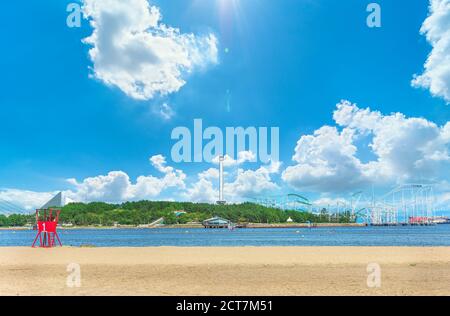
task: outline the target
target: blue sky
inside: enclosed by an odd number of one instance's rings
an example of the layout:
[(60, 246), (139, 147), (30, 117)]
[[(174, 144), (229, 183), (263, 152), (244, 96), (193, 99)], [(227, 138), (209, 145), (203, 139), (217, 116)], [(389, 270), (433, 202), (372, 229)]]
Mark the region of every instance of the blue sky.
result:
[[(377, 1), (382, 9), (382, 28), (368, 28), (366, 22), (368, 1), (355, 0), (337, 1), (287, 0), (277, 1), (249, 0), (178, 0), (149, 2), (160, 9), (163, 24), (179, 28), (182, 34), (192, 33), (198, 38), (211, 35), (217, 39), (217, 63), (208, 63), (183, 76), (185, 84), (173, 93), (139, 100), (126, 94), (122, 89), (93, 77), (96, 70), (88, 51), (93, 47), (81, 41), (92, 34), (93, 26), (84, 18), (80, 29), (66, 26), (66, 5), (72, 1), (51, 0), (26, 3), (10, 2), (3, 4), (5, 14), (0, 23), (4, 46), (0, 54), (0, 64), (3, 74), (0, 80), (0, 133), (0, 187), (4, 192), (3, 198), (8, 198), (8, 190), (23, 191), (41, 193), (44, 200), (52, 191), (71, 190), (73, 196), (85, 200), (96, 200), (95, 195), (85, 194), (84, 179), (105, 175), (112, 171), (123, 171), (133, 184), (141, 174), (159, 179), (169, 172), (157, 167), (169, 166), (181, 170), (186, 177), (177, 184), (169, 185), (156, 194), (131, 195), (136, 198), (163, 199), (190, 199), (189, 190), (198, 180), (198, 174), (216, 166), (209, 164), (173, 164), (170, 158), (172, 128), (179, 126), (191, 127), (195, 118), (202, 118), (205, 126), (280, 126), (280, 171), (262, 174), (270, 183), (257, 192), (245, 192), (235, 198), (240, 200), (249, 195), (256, 196), (290, 191), (303, 192), (312, 198), (344, 196), (360, 187), (365, 191), (373, 185), (382, 193), (402, 181), (422, 180), (439, 183), (440, 188), (446, 187), (448, 178), (448, 164), (439, 164), (440, 172), (417, 175), (407, 170), (403, 180), (371, 183), (365, 179), (344, 190), (322, 191), (316, 181), (331, 181), (328, 177), (309, 183), (304, 174), (290, 181), (283, 175), (288, 166), (301, 165), (303, 161), (292, 161), (297, 142), (302, 136), (311, 135), (325, 125), (337, 126), (332, 114), (340, 100), (348, 100), (360, 109), (370, 108), (386, 117), (396, 111), (408, 118), (423, 118), (440, 128), (448, 124), (450, 113), (445, 98), (425, 88), (412, 87), (413, 74), (422, 74), (425, 61), (434, 47), (419, 30), (429, 14), (429, 0), (408, 1), (407, 9), (402, 1)], [(378, 159), (369, 145), (373, 139), (365, 134), (353, 142), (357, 149), (356, 157), (365, 164)], [(173, 116), (165, 120), (158, 112), (162, 104), (170, 105)], [(260, 163), (246, 163), (238, 167), (244, 170), (258, 170)], [(237, 167), (229, 170), (229, 181), (238, 186), (246, 186), (232, 177)], [(163, 155), (166, 162), (150, 164), (149, 157)], [(99, 200), (108, 200), (115, 192), (97, 194)], [(450, 147), (445, 142), (439, 152)], [(215, 181), (208, 178), (215, 190)], [(185, 188), (180, 192), (181, 181)]]

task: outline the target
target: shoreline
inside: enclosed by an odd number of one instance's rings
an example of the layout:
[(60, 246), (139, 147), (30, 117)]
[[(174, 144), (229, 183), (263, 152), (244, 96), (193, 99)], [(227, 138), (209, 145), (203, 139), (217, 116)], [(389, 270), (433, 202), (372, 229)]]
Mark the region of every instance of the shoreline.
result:
[[(293, 228), (291, 229), (300, 228), (320, 228), (357, 227), (359, 228), (368, 226), (362, 223), (310, 223), (312, 224), (302, 223), (289, 224), (281, 223), (268, 224), (254, 223), (249, 223), (245, 227), (235, 228), (238, 229), (256, 229), (271, 228), (286, 229)], [(200, 224), (174, 224), (172, 225), (150, 226), (145, 225), (139, 226), (129, 226), (125, 225), (115, 226), (82, 226), (62, 227), (58, 227), (59, 230), (87, 230), (100, 229), (109, 230), (132, 229), (191, 229), (196, 228), (209, 229)], [(0, 227), (0, 231), (16, 231), (33, 230), (32, 227)]]
[[(188, 247), (104, 248), (72, 248), (36, 249), (16, 248), (0, 248), (0, 295), (173, 295), (177, 296), (190, 295), (262, 296), (273, 295), (450, 295), (450, 247), (223, 247)], [(78, 289), (66, 286), (68, 264), (80, 265), (81, 285)], [(369, 264), (378, 264), (381, 270), (381, 288), (371, 288), (367, 286)]]

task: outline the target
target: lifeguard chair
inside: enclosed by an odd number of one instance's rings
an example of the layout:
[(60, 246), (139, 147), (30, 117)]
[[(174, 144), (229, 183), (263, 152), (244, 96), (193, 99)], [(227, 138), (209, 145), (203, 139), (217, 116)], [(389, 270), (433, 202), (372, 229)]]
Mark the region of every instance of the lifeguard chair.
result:
[(34, 248), (38, 239), (39, 239), (39, 247), (44, 248), (51, 248), (56, 246), (55, 239), (56, 238), (60, 246), (63, 246), (57, 233), (57, 228), (59, 217), (61, 211), (56, 209), (42, 209), (40, 210), (36, 210), (36, 228), (38, 232), (32, 246)]

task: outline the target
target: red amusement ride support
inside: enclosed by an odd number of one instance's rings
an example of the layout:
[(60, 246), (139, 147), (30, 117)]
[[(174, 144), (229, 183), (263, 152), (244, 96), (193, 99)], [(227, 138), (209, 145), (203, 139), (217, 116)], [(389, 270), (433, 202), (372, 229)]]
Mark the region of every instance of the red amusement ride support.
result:
[(52, 209), (45, 209), (41, 210), (36, 210), (36, 223), (38, 232), (32, 246), (33, 248), (39, 238), (39, 247), (46, 248), (51, 248), (56, 246), (55, 240), (55, 236), (60, 246), (62, 246), (62, 244), (57, 233), (57, 228), (59, 217), (61, 211)]

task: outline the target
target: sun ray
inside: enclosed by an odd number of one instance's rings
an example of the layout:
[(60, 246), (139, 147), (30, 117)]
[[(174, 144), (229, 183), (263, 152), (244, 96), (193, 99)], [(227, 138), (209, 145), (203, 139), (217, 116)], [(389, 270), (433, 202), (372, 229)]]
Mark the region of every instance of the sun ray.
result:
[(245, 14), (243, 14), (243, 7), (245, 3), (241, 0), (192, 0), (190, 3), (190, 10), (213, 10), (212, 13), (217, 17), (218, 27), (216, 30), (219, 36), (220, 44), (225, 53), (231, 52), (231, 46), (238, 40), (240, 47), (246, 46), (242, 39), (248, 28)]

